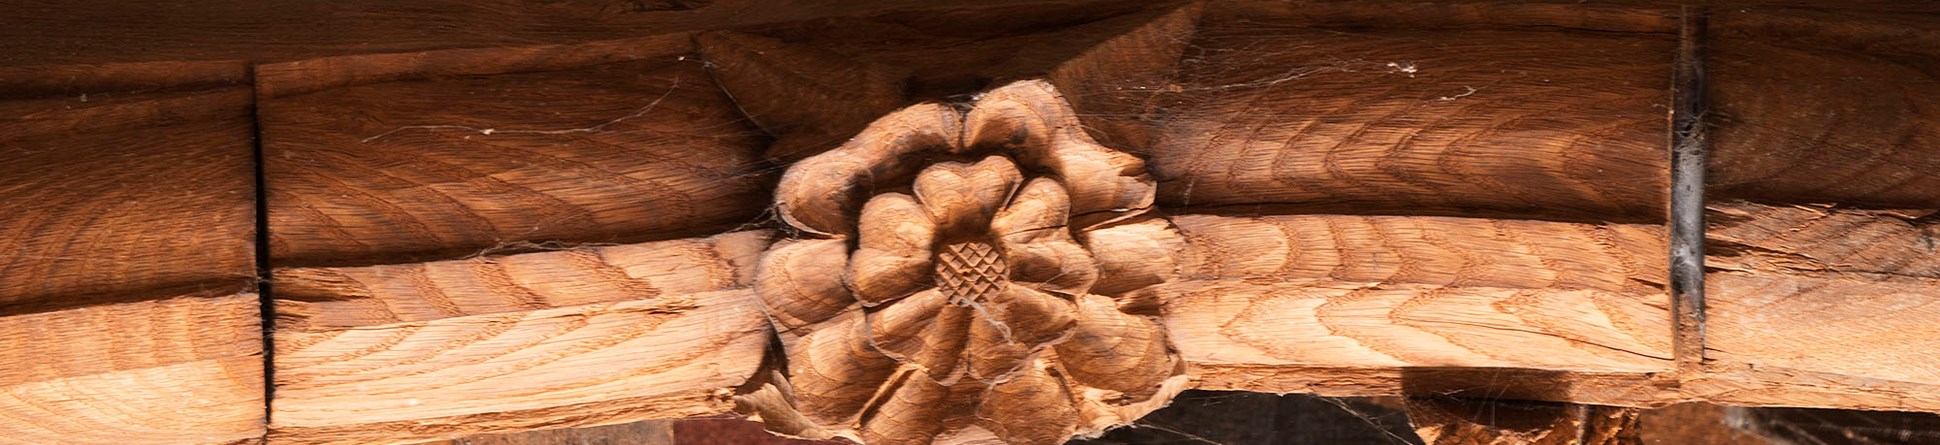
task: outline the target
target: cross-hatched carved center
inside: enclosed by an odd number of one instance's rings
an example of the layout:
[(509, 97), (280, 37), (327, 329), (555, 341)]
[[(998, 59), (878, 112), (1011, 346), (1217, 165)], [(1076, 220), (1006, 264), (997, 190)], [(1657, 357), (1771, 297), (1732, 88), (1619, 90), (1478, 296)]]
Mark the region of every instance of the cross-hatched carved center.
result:
[(947, 244), (938, 252), (935, 263), (938, 288), (951, 302), (960, 304), (987, 300), (1002, 291), (1007, 282), (1008, 267), (1001, 254), (991, 244), (980, 241), (964, 241)]

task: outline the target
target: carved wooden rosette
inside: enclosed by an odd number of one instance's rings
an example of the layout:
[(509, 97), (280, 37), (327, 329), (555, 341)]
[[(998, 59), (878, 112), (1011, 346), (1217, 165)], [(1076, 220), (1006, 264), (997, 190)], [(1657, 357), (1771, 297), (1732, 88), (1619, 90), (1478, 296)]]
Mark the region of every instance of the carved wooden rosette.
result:
[(776, 188), (779, 216), (802, 235), (772, 247), (760, 261), (756, 290), (783, 343), (786, 375), (778, 389), (741, 399), (777, 432), (810, 437), (846, 437), (868, 443), (960, 443), (992, 438), (1010, 443), (1057, 443), (1131, 421), (1166, 403), (1185, 384), (1182, 362), (1167, 344), (1154, 304), (1139, 291), (1177, 275), (1177, 263), (1161, 250), (1129, 255), (1123, 247), (1102, 254), (1091, 251), (1087, 240), (1143, 238), (1170, 223), (1145, 213), (1152, 207), (1156, 187), (1140, 159), (1099, 145), (1082, 130), (1071, 107), (1048, 82), (1022, 81), (991, 90), (964, 111), (941, 104), (919, 104), (888, 114), (841, 147), (794, 164)]

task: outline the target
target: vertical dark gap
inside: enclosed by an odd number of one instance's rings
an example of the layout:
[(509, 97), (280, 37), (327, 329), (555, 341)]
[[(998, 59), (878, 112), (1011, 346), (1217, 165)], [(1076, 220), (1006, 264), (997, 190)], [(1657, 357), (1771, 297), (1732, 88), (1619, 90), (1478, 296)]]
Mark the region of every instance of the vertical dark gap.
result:
[[(263, 349), (264, 421), (267, 426), (272, 410), (274, 387), (273, 368), (274, 346), (273, 338), (275, 314), (269, 248), (268, 199), (264, 150), (263, 126), (260, 117), (262, 96), (258, 94), (252, 102), (252, 112), (251, 121), (254, 128), (253, 151), (255, 215), (254, 247)], [(251, 65), (250, 70), (251, 85), (256, 85), (255, 66)]]
[(1670, 266), (1672, 301), (1676, 326), (1674, 354), (1680, 367), (1693, 367), (1702, 363), (1704, 350), (1704, 302), (1705, 180), (1708, 143), (1704, 120), (1706, 111), (1704, 53), (1706, 18), (1702, 9), (1685, 6), (1682, 13), (1679, 47), (1675, 63), (1673, 108), (1672, 112)]

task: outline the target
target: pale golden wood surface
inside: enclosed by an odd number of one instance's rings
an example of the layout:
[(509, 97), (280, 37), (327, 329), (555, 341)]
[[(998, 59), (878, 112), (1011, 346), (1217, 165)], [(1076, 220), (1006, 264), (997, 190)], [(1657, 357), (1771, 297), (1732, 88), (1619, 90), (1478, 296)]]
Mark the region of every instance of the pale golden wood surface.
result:
[(146, 301), (110, 304), (0, 317), (0, 363), (0, 416), (0, 444), (117, 444), (228, 443), (262, 436), (264, 393), (262, 344), (256, 293), (213, 297), (195, 295)]
[(289, 292), (278, 298), (272, 441), (282, 443), (403, 443), (548, 426), (594, 425), (654, 418), (698, 416), (727, 412), (733, 389), (753, 376), (767, 345), (767, 319), (750, 291), (754, 259), (768, 244), (770, 232), (753, 230), (707, 238), (473, 258), (421, 264), (336, 268), (280, 268), (276, 279)]
[[(1200, 376), (1198, 388), (1292, 391), (1312, 384), (1303, 378), (1287, 375), (1284, 387), (1269, 376), (1247, 372), (1286, 365), (1293, 374), (1308, 368), (1490, 368), (1644, 374), (1667, 371), (1671, 360), (1668, 300), (1663, 290), (1661, 227), (1435, 217), (1295, 215), (1250, 218), (1184, 215), (1173, 218), (1185, 243), (1182, 279), (1155, 287), (1165, 305), (1168, 335)], [(1388, 386), (1371, 369), (1366, 380), (1336, 380), (1341, 387)]]
[(705, 238), (560, 250), (508, 256), (484, 256), (440, 262), (337, 268), (281, 268), (272, 275), (278, 286), (278, 330), (320, 331), (488, 314), (687, 295), (748, 287), (753, 263), (772, 235), (769, 231), (746, 231)]
[(1700, 395), (1724, 402), (1785, 405), (1880, 406), (1925, 410), (1940, 409), (1940, 359), (1930, 352), (1940, 347), (1940, 336), (1932, 335), (1940, 326), (1940, 266), (1934, 253), (1935, 226), (1903, 211), (1845, 209), (1819, 205), (1773, 206), (1727, 201), (1712, 205), (1711, 253), (1707, 283), (1706, 357), (1716, 372), (1693, 389)]

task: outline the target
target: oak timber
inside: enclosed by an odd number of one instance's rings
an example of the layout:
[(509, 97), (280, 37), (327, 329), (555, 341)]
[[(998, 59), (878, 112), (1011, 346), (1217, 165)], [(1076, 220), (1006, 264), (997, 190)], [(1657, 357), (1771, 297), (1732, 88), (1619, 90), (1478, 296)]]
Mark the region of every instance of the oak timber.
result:
[(1, 362), (9, 364), (0, 376), (0, 444), (113, 444), (226, 443), (259, 437), (263, 430), (262, 344), (256, 294), (241, 294), (217, 297), (193, 296), (94, 306), (0, 317)]
[[(377, 82), (267, 99), (260, 105), (269, 209), (270, 254), (275, 266), (376, 264), (444, 259), (531, 243), (624, 243), (717, 233), (756, 219), (768, 173), (757, 161), (762, 139), (711, 81), (699, 62), (664, 53), (653, 58), (594, 65), (562, 71), (479, 75), (462, 57), (451, 57), (450, 78)], [(361, 70), (282, 71), (291, 78), (264, 78), (265, 85), (331, 83), (302, 76), (356, 74)]]
[(87, 303), (151, 298), (195, 292), (236, 293), (247, 289), (254, 276), (250, 96), (247, 87), (144, 94), (106, 91), (86, 98), (72, 96), (0, 102), (0, 138), (4, 138), (5, 156), (0, 156), (0, 206), (12, 215), (0, 220), (0, 315), (71, 307)]
[[(1041, 127), (1082, 130), (1107, 148), (1139, 153), (1159, 181), (1153, 217), (1100, 223), (1074, 240), (1097, 250), (1096, 312), (1164, 315), (1137, 333), (1178, 354), (1197, 387), (1349, 395), (1444, 394), (1635, 405), (1701, 400), (1746, 404), (1940, 411), (1934, 325), (1940, 325), (1935, 239), (1940, 135), (1926, 103), (1937, 97), (1934, 17), (1814, 9), (1720, 8), (1711, 28), (1716, 118), (1707, 347), (1700, 358), (1676, 349), (1664, 274), (1669, 91), (1676, 18), (1663, 7), (1477, 2), (1360, 4), (1223, 1), (1199, 6), (1001, 4), (877, 14), (902, 3), (776, 6), (721, 2), (537, 3), (255, 5), (222, 16), (198, 5), (89, 10), (89, 3), (24, 8), (34, 21), (0, 29), (13, 51), (0, 55), (0, 206), (0, 334), (17, 360), (56, 364), (0, 371), (0, 442), (228, 442), (261, 435), (263, 392), (252, 288), (248, 110), (261, 100), (271, 237), (278, 344), (275, 443), (405, 441), (726, 412), (731, 398), (767, 383), (770, 316), (753, 303), (751, 260), (770, 246), (768, 203), (788, 160), (837, 146), (871, 120), (918, 99), (967, 104), (988, 87), (1041, 76), (1065, 93), (1081, 121)], [(178, 36), (148, 23), (77, 38), (73, 31), (136, 18), (193, 29)], [(1690, 371), (1671, 368), (1671, 356), (1704, 364)], [(454, 24), (435, 36), (412, 28)]]
[[(1670, 328), (1664, 282), (1662, 226), (1513, 221), (1440, 217), (1293, 215), (1246, 218), (1180, 214), (1173, 219), (1186, 242), (1181, 279), (1155, 287), (1164, 302), (1168, 334), (1195, 374), (1197, 388), (1280, 392), (1297, 391), (1360, 395), (1411, 392), (1448, 382), (1410, 381), (1440, 369), (1475, 368), (1474, 376), (1501, 375), (1583, 374), (1568, 380), (1589, 384), (1601, 381), (1639, 383), (1670, 367)], [(1622, 403), (1647, 403), (1649, 391), (1571, 388), (1552, 379), (1511, 379), (1496, 385), (1530, 397)], [(1354, 369), (1343, 373), (1325, 372), (1329, 368)]]
[(1724, 12), (1713, 16), (1710, 60), (1715, 120), (1711, 189), (1718, 199), (1741, 199), (1773, 203), (1835, 203), (1882, 208), (1940, 208), (1940, 143), (1940, 118), (1925, 111), (1933, 98), (1940, 97), (1940, 17), (1928, 14), (1896, 15), (1805, 10), (1759, 9), (1745, 12)]
[(0, 444), (132, 444), (223, 443), (253, 440), (264, 433), (263, 329), (255, 290), (251, 99), (249, 89), (236, 86), (242, 66), (234, 63), (162, 64), (180, 70), (160, 78), (142, 77), (137, 70), (56, 69), (33, 73), (7, 71), (0, 83), (24, 86), (0, 96), (0, 149), (0, 301)]
[(1161, 180), (1161, 204), (1180, 211), (1340, 213), (1508, 216), (1539, 219), (1662, 224), (1667, 203), (1668, 153), (1664, 143), (1674, 34), (1649, 32), (1598, 33), (1489, 26), (1431, 30), (1375, 27), (1329, 29), (1330, 23), (1303, 21), (1291, 10), (1275, 15), (1249, 14), (1212, 7), (1185, 55), (1196, 63), (1183, 64), (1157, 101), (1154, 136), (1149, 154), (1153, 174)]
[(1940, 210), (1940, 117), (1925, 111), (1934, 97), (1939, 97), (1940, 16), (1922, 14), (1895, 15), (1824, 10), (1763, 8), (1725, 11), (1713, 15), (1710, 59), (1715, 120), (1707, 267), (1706, 371), (1685, 385), (1690, 396), (1735, 404), (1940, 411), (1940, 363), (1932, 353), (1940, 342), (1940, 251), (1934, 214)]
[(977, 16), (977, 11), (1121, 11), (1124, 6), (1105, 2), (1054, 0), (935, 1), (891, 0), (831, 3), (742, 0), (601, 0), (558, 2), (435, 0), (401, 4), (379, 0), (320, 2), (281, 0), (265, 2), (204, 2), (131, 6), (114, 1), (87, 0), (71, 2), (9, 4), (9, 26), (0, 27), (0, 40), (9, 43), (0, 56), (0, 67), (37, 67), (71, 65), (111, 66), (130, 63), (221, 60), (272, 63), (343, 55), (405, 53), (467, 48), (488, 48), (577, 43), (671, 33), (855, 16), (908, 14), (912, 11), (936, 10), (929, 15)]
[(276, 391), (271, 440), (280, 443), (401, 443), (549, 426), (593, 425), (656, 418), (699, 416), (727, 412), (732, 389), (752, 376), (767, 346), (766, 321), (748, 289), (753, 255), (767, 245), (766, 232), (742, 232), (704, 240), (682, 240), (405, 265), (279, 270), (278, 284), (295, 291), (277, 302), (280, 329), (276, 334)]

